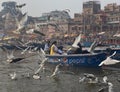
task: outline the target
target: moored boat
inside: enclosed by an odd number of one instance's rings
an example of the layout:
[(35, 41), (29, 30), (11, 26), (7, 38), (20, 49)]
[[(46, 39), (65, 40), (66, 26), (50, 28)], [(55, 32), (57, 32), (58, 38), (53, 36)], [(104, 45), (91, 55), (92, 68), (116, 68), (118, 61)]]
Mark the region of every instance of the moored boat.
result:
[(106, 59), (106, 53), (92, 53), (94, 54), (89, 53), (87, 54), (76, 54), (62, 55), (46, 55), (47, 59), (48, 57), (48, 62), (51, 63), (56, 64), (60, 63), (71, 66), (77, 66), (80, 67), (78, 66), (89, 67), (100, 67), (98, 65), (104, 60)]

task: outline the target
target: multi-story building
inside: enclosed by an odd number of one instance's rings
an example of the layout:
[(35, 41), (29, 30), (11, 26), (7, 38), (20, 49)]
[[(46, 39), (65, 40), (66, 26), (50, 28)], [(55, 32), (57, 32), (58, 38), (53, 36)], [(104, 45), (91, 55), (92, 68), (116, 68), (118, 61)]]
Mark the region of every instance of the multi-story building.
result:
[(63, 38), (65, 33), (68, 33), (69, 27), (69, 20), (71, 19), (67, 11), (63, 10), (64, 11), (59, 11), (55, 10), (57, 11), (53, 11), (49, 13), (46, 13), (42, 14), (42, 16), (38, 18), (38, 19), (35, 24), (38, 29), (42, 32), (46, 34), (45, 39), (60, 38), (64, 39)]
[(83, 5), (83, 12), (86, 14), (96, 14), (101, 10), (101, 6), (99, 1), (87, 1), (89, 2), (84, 2)]
[[(110, 39), (110, 40), (106, 42), (112, 42), (111, 38), (114, 39), (113, 43), (120, 43), (118, 40), (120, 38), (117, 38), (117, 41), (115, 41), (116, 37), (115, 39), (114, 34), (119, 33), (120, 33), (120, 5), (114, 4), (116, 3), (106, 5), (103, 10), (101, 10), (101, 6), (99, 1), (87, 1), (89, 2), (84, 2), (83, 5), (83, 10), (82, 14), (75, 13), (74, 16), (73, 22), (74, 21), (69, 30), (74, 33), (76, 30), (76, 32), (78, 31), (84, 33), (89, 39), (89, 35), (90, 36), (94, 38), (99, 36), (97, 35), (101, 32), (105, 32), (104, 37), (102, 34), (102, 38), (106, 39)], [(91, 38), (90, 40), (95, 40)], [(101, 39), (101, 36), (100, 37)]]
[[(100, 40), (101, 38), (101, 37), (105, 39), (111, 39), (107, 42), (110, 42), (119, 43), (119, 39), (118, 37), (116, 42), (116, 37), (113, 36), (117, 33), (120, 33), (120, 5), (118, 5), (115, 3), (106, 5), (102, 11), (101, 9), (101, 5), (99, 1), (88, 1), (83, 3), (83, 10), (81, 14), (79, 13), (75, 13), (74, 16), (73, 20), (69, 15), (68, 11), (65, 10), (59, 11), (58, 10), (52, 11), (48, 13), (43, 13), (43, 15), (42, 16), (38, 18), (34, 18), (32, 17), (33, 20), (35, 20), (35, 27), (33, 22), (29, 23), (29, 28), (35, 28), (42, 32), (46, 34), (45, 38), (51, 39), (54, 38), (66, 39), (67, 36), (69, 40), (72, 39), (71, 42), (77, 36), (75, 35), (79, 35), (79, 33), (82, 33), (87, 37), (91, 39), (87, 39), (92, 41), (96, 38), (94, 37), (98, 38), (98, 34), (101, 32), (105, 32), (104, 36), (100, 36)], [(5, 25), (1, 23), (0, 25), (0, 29), (5, 28), (5, 30), (10, 29), (16, 29), (15, 20), (13, 15), (7, 7), (11, 7), (12, 11), (17, 11), (13, 13), (15, 14), (14, 15), (19, 13), (19, 15), (21, 15), (23, 14), (19, 11), (15, 10), (15, 7), (16, 3), (14, 2), (9, 2), (7, 3), (3, 3), (3, 9), (0, 13), (0, 21), (6, 24), (7, 25)], [(7, 21), (3, 21), (2, 17), (4, 16), (2, 15), (6, 15), (6, 19), (7, 17), (9, 18), (5, 20)], [(30, 20), (30, 17), (29, 18)]]

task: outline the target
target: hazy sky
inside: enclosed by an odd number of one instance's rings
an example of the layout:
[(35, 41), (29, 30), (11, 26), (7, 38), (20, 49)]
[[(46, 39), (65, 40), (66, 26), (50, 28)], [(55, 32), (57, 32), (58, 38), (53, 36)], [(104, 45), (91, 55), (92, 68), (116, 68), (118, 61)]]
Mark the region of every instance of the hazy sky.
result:
[[(28, 12), (28, 15), (35, 16), (41, 16), (42, 13), (44, 13), (56, 10), (62, 10), (69, 9), (70, 11), (69, 13), (72, 18), (75, 12), (76, 13), (80, 13), (82, 12), (82, 8), (83, 2), (87, 1), (91, 1), (89, 0), (0, 0), (0, 9), (1, 11), (1, 6), (2, 2), (11, 1), (15, 1), (19, 4), (27, 3), (26, 4), (26, 6), (21, 10), (24, 12)], [(118, 3), (116, 4), (120, 5), (120, 0), (98, 0), (96, 1), (100, 1), (102, 10), (104, 6), (110, 3)], [(90, 0), (93, 1), (95, 0)]]

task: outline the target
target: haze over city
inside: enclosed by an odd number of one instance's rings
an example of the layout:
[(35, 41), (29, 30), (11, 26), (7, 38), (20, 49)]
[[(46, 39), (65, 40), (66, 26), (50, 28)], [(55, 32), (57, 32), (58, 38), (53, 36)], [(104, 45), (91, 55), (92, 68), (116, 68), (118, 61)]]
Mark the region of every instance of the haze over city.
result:
[[(33, 16), (37, 16), (37, 17), (41, 16), (42, 13), (44, 13), (56, 10), (62, 10), (69, 9), (70, 11), (69, 13), (72, 18), (74, 15), (74, 13), (80, 13), (82, 12), (82, 8), (83, 2), (90, 1), (90, 0), (33, 0), (35, 1), (31, 0), (0, 0), (0, 11), (2, 7), (1, 5), (3, 2), (10, 1), (14, 1), (18, 3), (16, 4), (21, 4), (26, 3), (26, 6), (21, 10), (24, 12), (28, 12), (28, 15)], [(110, 3), (115, 3), (120, 4), (120, 0), (113, 0), (115, 1), (111, 0), (99, 0), (101, 4), (101, 8), (103, 9), (105, 5), (109, 4)], [(93, 1), (95, 0), (92, 0)]]

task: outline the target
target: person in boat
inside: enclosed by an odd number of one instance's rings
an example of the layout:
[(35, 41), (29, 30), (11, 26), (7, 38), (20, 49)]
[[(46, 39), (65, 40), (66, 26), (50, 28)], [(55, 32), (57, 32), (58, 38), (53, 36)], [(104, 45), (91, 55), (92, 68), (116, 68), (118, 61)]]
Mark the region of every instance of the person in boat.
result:
[(50, 53), (50, 41), (48, 40), (45, 44), (44, 50), (47, 54)]
[(60, 52), (57, 46), (57, 41), (54, 41), (51, 46), (50, 49), (50, 55), (60, 54)]
[(80, 43), (76, 44), (78, 45), (78, 47), (74, 52), (73, 54), (81, 54), (82, 52), (82, 47)]

